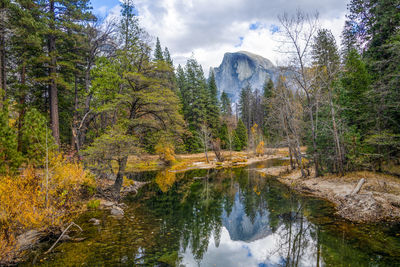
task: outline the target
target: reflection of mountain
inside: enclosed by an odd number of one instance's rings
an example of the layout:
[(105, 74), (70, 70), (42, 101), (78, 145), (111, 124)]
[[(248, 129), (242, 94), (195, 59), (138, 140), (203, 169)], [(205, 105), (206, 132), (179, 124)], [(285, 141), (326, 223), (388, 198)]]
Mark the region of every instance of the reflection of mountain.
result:
[(245, 208), (239, 197), (239, 193), (236, 193), (235, 200), (232, 210), (229, 216), (226, 215), (228, 214), (224, 211), (222, 215), (222, 220), (223, 226), (225, 226), (229, 233), (231, 240), (236, 241), (238, 240), (247, 242), (251, 242), (265, 237), (271, 234), (272, 232), (269, 226), (269, 221), (268, 217), (269, 213), (266, 209), (262, 216), (258, 211), (256, 214), (253, 223), (250, 217), (247, 216), (245, 212)]

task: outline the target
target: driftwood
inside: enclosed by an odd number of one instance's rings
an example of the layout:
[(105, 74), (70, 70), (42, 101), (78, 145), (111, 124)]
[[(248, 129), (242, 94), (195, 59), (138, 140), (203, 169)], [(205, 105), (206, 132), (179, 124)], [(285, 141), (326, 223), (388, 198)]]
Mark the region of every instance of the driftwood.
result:
[(363, 178), (361, 179), (360, 179), (357, 185), (352, 192), (351, 195), (355, 195), (358, 194), (358, 193), (361, 189), (362, 185), (365, 183), (365, 179)]
[(83, 231), (81, 227), (73, 222), (71, 222), (68, 226), (62, 233), (56, 241), (45, 253), (46, 254), (50, 253), (56, 245), (62, 238), (71, 226), (75, 226), (81, 230), (79, 231)]

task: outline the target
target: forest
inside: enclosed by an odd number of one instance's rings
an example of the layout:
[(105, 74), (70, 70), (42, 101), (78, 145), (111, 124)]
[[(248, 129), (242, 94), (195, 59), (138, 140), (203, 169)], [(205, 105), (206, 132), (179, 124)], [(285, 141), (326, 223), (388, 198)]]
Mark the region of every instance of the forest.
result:
[(11, 260), (17, 236), (26, 229), (37, 228), (59, 229), (80, 212), (81, 201), (99, 193), (99, 184), (106, 183), (112, 197), (119, 200), (121, 188), (127, 183), (125, 175), (130, 156), (159, 155), (159, 165), (170, 166), (177, 164), (176, 154), (204, 153), (208, 163), (210, 154), (214, 154), (217, 162), (230, 161), (227, 151), (245, 151), (251, 157), (263, 156), (269, 148), (287, 148), (290, 170), (300, 170), (302, 178), (330, 175), (342, 176), (350, 172), (364, 170), (396, 176), (400, 175), (400, 4), (398, 0), (350, 0), (341, 40), (335, 40), (331, 30), (320, 27), (318, 13), (307, 13), (300, 10), (294, 14), (283, 13), (278, 16), (282, 58), (277, 81), (267, 79), (261, 91), (248, 86), (242, 89), (238, 103), (234, 103), (226, 93), (219, 91), (212, 70), (207, 76), (193, 55), (184, 66), (174, 64), (169, 50), (158, 37), (150, 36), (140, 24), (133, 1), (123, 1), (118, 20), (97, 18), (92, 12), (90, 0), (2, 0), (0, 4), (0, 259)]

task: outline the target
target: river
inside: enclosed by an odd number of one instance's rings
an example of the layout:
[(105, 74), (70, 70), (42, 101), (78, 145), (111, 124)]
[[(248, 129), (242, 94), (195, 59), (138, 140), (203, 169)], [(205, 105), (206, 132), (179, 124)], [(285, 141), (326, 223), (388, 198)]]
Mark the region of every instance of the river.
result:
[[(400, 224), (353, 224), (335, 216), (333, 206), (324, 200), (303, 196), (298, 194), (272, 177), (263, 176), (254, 169), (283, 163), (276, 160), (241, 168), (214, 170), (194, 170), (176, 174), (168, 171), (150, 172), (143, 175), (131, 175), (137, 179), (152, 181), (143, 187), (135, 197), (130, 197), (124, 201), (127, 205), (123, 219), (114, 217), (106, 210), (94, 210), (86, 212), (76, 222), (85, 230), (81, 233), (76, 232), (69, 235), (85, 240), (63, 242), (56, 247), (52, 253), (46, 255), (42, 253), (52, 244), (45, 242), (31, 254), (30, 259), (22, 266), (199, 266), (397, 266), (400, 262)], [(93, 217), (101, 220), (100, 225), (93, 225), (87, 221)]]

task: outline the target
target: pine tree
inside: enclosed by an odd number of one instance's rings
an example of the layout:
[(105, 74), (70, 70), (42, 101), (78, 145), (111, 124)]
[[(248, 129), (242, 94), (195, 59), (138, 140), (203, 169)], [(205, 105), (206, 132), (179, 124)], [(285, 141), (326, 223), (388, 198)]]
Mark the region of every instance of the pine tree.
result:
[(218, 91), (216, 83), (215, 78), (214, 72), (211, 72), (210, 75), (208, 82), (208, 92), (209, 98), (207, 102), (207, 121), (209, 126), (214, 134), (215, 135), (219, 126), (219, 120), (220, 114), (218, 96)]
[[(59, 89), (65, 89), (65, 78), (60, 75), (61, 66), (65, 68), (67, 73), (71, 64), (65, 62), (72, 53), (68, 49), (70, 47), (67, 43), (78, 37), (78, 33), (82, 27), (83, 22), (88, 21), (93, 19), (93, 15), (90, 13), (89, 0), (70, 0), (66, 1), (56, 0), (47, 1), (39, 1), (41, 12), (45, 18), (46, 28), (44, 28), (43, 35), (47, 37), (47, 52), (49, 60), (47, 62), (48, 66), (48, 75), (46, 79), (48, 83), (48, 89), (50, 101), (50, 111), (51, 125), (53, 136), (57, 144), (61, 144), (60, 143)], [(67, 49), (63, 51), (62, 48)], [(60, 94), (64, 96), (67, 94)]]
[(237, 126), (235, 130), (235, 135), (237, 136), (237, 140), (236, 141), (235, 146), (237, 150), (242, 150), (247, 147), (248, 143), (248, 137), (247, 130), (245, 125), (241, 119), (239, 119)]
[(229, 97), (227, 93), (223, 92), (222, 91), (221, 98), (221, 111), (222, 115), (228, 117), (232, 116), (232, 111), (231, 102)]
[(157, 36), (156, 46), (154, 52), (154, 59), (157, 61), (164, 61), (164, 59), (162, 50), (159, 39)]
[(6, 85), (7, 77), (7, 62), (6, 58), (7, 48), (7, 37), (9, 29), (9, 24), (8, 20), (9, 16), (10, 1), (5, 0), (0, 2), (0, 113), (5, 106), (7, 95), (7, 83)]
[[(122, 48), (116, 52), (116, 57), (103, 57), (99, 59), (93, 72), (96, 78), (92, 81), (98, 97), (97, 104), (105, 117), (111, 118), (105, 122), (103, 134), (97, 138), (91, 147), (86, 150), (86, 154), (93, 160), (99, 162), (100, 167), (105, 165), (100, 162), (105, 159), (99, 158), (99, 154), (105, 153), (107, 161), (116, 161), (119, 167), (114, 185), (114, 191), (118, 196), (122, 183), (128, 157), (131, 153), (138, 153), (144, 148), (146, 137), (152, 134), (169, 131), (176, 136), (182, 135), (183, 121), (178, 109), (179, 101), (165, 72), (172, 69), (163, 62), (152, 60), (151, 51), (147, 43), (139, 36), (129, 35), (133, 40), (125, 40), (129, 45), (129, 49)], [(127, 34), (123, 29), (134, 29), (138, 27), (122, 24), (126, 27), (120, 27), (120, 40)], [(128, 6), (121, 12), (129, 17), (134, 16), (132, 7)], [(133, 18), (130, 22), (137, 23)], [(126, 21), (122, 18), (122, 23)]]
[(40, 11), (33, 1), (18, 1), (18, 4), (14, 5), (10, 8), (10, 23), (13, 28), (13, 34), (10, 39), (10, 44), (11, 46), (10, 53), (13, 59), (13, 63), (17, 68), (13, 70), (14, 80), (13, 78), (14, 83), (9, 85), (13, 87), (12, 96), (17, 102), (18, 118), (17, 124), (18, 144), (18, 150), (21, 151), (22, 133), (21, 128), (22, 128), (27, 106), (27, 96), (33, 91), (37, 90), (35, 75), (34, 71), (37, 67), (35, 63), (38, 57), (43, 57), (44, 55), (42, 49), (41, 30), (44, 26), (40, 19)]
[(368, 132), (368, 127), (367, 122), (370, 118), (368, 110), (371, 106), (366, 104), (368, 102), (367, 93), (370, 89), (371, 82), (371, 78), (367, 70), (366, 65), (361, 58), (355, 49), (350, 51), (345, 60), (345, 71), (341, 78), (342, 89), (339, 101), (342, 107), (342, 116), (346, 119), (346, 123), (351, 126), (356, 128), (360, 133), (364, 133)]
[(242, 122), (244, 122), (245, 125), (248, 131), (249, 131), (253, 124), (252, 103), (252, 97), (253, 97), (250, 85), (247, 85), (246, 87), (241, 90), (239, 101), (240, 114)]
[(21, 162), (21, 155), (17, 149), (17, 137), (15, 131), (10, 127), (9, 123), (8, 112), (4, 111), (0, 111), (0, 174), (5, 174), (11, 171), (15, 171), (19, 166)]
[(170, 53), (167, 47), (165, 47), (163, 55), (165, 60), (169, 65), (173, 66), (173, 61), (170, 55)]
[(270, 136), (269, 130), (270, 132), (270, 125), (268, 124), (269, 120), (269, 116), (271, 116), (272, 107), (271, 103), (271, 99), (273, 98), (274, 85), (272, 80), (270, 79), (269, 79), (265, 81), (263, 88), (263, 98), (262, 102), (263, 116), (263, 120), (262, 127), (264, 135), (268, 137), (268, 136)]
[(186, 84), (184, 101), (186, 101), (187, 108), (186, 119), (189, 124), (190, 129), (197, 131), (200, 129), (202, 124), (207, 121), (207, 102), (209, 98), (208, 94), (207, 85), (202, 68), (195, 59), (189, 59), (185, 67), (186, 80)]
[(225, 121), (219, 129), (218, 136), (219, 140), (220, 138), (221, 143), (221, 147), (224, 149), (228, 148), (228, 142), (229, 144), (228, 135), (228, 127), (226, 122)]
[(187, 113), (188, 105), (187, 107), (188, 102), (186, 98), (185, 100), (186, 92), (186, 79), (184, 70), (180, 64), (179, 64), (176, 70), (176, 80), (178, 91), (178, 95), (180, 99), (180, 101), (182, 105), (182, 110), (184, 114)]

